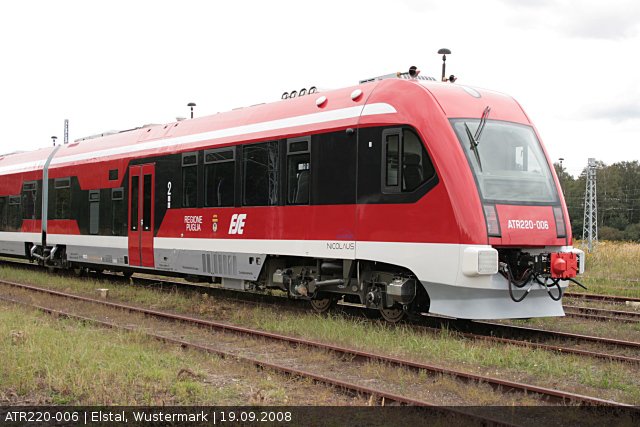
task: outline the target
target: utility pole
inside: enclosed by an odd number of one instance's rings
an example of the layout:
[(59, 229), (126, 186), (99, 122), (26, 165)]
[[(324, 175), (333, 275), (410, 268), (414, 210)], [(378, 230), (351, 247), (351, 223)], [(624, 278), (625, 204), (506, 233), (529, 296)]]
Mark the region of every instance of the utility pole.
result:
[(584, 206), (583, 245), (587, 245), (588, 252), (591, 252), (598, 240), (597, 217), (597, 203), (596, 180), (596, 162), (595, 158), (589, 158), (586, 179)]

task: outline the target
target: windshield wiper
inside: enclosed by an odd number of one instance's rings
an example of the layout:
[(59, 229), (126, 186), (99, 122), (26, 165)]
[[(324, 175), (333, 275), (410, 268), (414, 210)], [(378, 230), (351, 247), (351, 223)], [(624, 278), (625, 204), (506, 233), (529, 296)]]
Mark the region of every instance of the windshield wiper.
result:
[(482, 171), (482, 166), (477, 146), (478, 146), (481, 135), (484, 128), (491, 109), (488, 105), (484, 110), (477, 128), (475, 135), (472, 134), (466, 122), (464, 123), (466, 132), (470, 142), (470, 148), (474, 154), (479, 167), (480, 171)]
[(488, 105), (484, 110), (479, 123), (478, 127), (474, 136), (474, 141), (476, 145), (479, 143), (480, 137), (484, 128), (491, 109)]
[(482, 166), (477, 147), (478, 143), (475, 139), (474, 135), (471, 132), (466, 122), (464, 124), (467, 135), (470, 141), (470, 148), (473, 152), (475, 156), (480, 171), (482, 171)]

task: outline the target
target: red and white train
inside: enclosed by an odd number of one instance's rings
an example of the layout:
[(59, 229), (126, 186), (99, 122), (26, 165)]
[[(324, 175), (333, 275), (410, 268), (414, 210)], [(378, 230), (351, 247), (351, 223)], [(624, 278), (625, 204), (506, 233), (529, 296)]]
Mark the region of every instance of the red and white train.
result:
[(308, 299), (317, 311), (327, 310), (338, 298), (379, 309), (386, 320), (397, 321), (408, 312), (425, 312), (471, 319), (521, 318), (563, 315), (560, 296), (568, 281), (584, 270), (584, 253), (573, 248), (568, 214), (554, 169), (529, 118), (514, 98), (498, 93), (406, 74), (381, 77), (344, 89), (314, 93), (210, 116), (120, 132), (30, 152), (0, 156), (0, 255), (29, 258), (49, 267), (139, 272), (182, 276), (240, 290), (284, 289), (291, 298)]

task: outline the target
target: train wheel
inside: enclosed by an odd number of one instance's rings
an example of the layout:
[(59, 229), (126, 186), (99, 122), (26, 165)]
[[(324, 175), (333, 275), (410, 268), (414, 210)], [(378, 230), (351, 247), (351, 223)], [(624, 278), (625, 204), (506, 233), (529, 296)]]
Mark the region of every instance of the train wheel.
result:
[(395, 306), (391, 308), (380, 308), (380, 312), (383, 318), (387, 321), (391, 323), (395, 323), (399, 322), (405, 318), (406, 313), (401, 306)]
[(132, 277), (134, 273), (132, 272), (134, 271), (123, 271), (122, 273), (124, 277), (128, 279)]
[(86, 271), (84, 267), (74, 267), (73, 270), (74, 275), (78, 277), (84, 276)]
[(317, 313), (325, 313), (337, 304), (337, 300), (333, 298), (327, 298), (325, 299), (314, 299), (310, 300), (311, 306), (313, 310)]

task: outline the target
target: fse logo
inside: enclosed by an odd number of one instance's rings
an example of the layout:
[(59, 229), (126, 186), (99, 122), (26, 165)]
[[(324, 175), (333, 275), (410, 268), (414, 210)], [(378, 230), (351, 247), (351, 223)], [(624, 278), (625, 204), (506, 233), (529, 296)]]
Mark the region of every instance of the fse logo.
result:
[(231, 219), (230, 225), (229, 229), (228, 234), (238, 234), (242, 235), (244, 230), (243, 231), (247, 214), (234, 214)]

